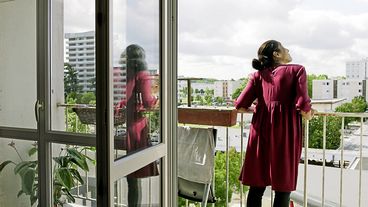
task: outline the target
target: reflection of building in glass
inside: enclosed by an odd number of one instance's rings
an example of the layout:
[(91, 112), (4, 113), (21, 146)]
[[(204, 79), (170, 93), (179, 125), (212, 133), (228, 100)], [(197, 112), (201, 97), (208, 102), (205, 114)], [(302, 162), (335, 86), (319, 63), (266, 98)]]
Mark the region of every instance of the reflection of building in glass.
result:
[(94, 30), (89, 32), (77, 33), (69, 33), (65, 34), (66, 43), (67, 45), (66, 47), (67, 61), (71, 66), (77, 70), (79, 83), (82, 87), (82, 91), (85, 92), (93, 91), (95, 90), (92, 86), (92, 81), (95, 77), (95, 34)]
[(121, 67), (114, 67), (113, 70), (113, 93), (114, 105), (116, 104), (123, 99), (127, 98), (126, 97), (126, 69), (125, 65)]

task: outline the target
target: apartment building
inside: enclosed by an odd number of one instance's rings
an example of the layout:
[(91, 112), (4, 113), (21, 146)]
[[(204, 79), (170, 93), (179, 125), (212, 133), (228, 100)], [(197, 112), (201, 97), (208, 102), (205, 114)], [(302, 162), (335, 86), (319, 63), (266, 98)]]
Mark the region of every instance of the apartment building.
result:
[(79, 83), (82, 87), (82, 92), (90, 92), (95, 90), (92, 88), (91, 79), (95, 78), (95, 31), (88, 31), (90, 32), (74, 33), (65, 33), (66, 45), (66, 57), (67, 61), (71, 66), (77, 70)]
[(346, 64), (346, 78), (349, 79), (368, 79), (368, 69), (367, 64), (368, 66), (368, 58), (363, 58), (365, 59), (349, 61)]
[(334, 99), (339, 98), (337, 99), (345, 98), (347, 101), (351, 101), (354, 97), (359, 96), (363, 96), (367, 100), (368, 100), (367, 93), (367, 87), (366, 80), (350, 79), (343, 79), (339, 80), (313, 80), (312, 98), (316, 100), (329, 99)]
[(222, 97), (226, 99), (231, 99), (231, 97), (235, 90), (241, 85), (242, 81), (243, 80), (235, 80), (237, 81), (231, 80), (223, 80), (221, 81), (216, 81), (215, 83), (215, 87), (214, 96), (217, 97)]

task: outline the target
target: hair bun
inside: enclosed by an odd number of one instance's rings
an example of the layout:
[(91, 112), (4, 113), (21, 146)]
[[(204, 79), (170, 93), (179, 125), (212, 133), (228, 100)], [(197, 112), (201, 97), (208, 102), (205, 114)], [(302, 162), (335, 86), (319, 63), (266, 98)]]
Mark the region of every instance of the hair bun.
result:
[(261, 70), (265, 68), (264, 67), (262, 63), (257, 59), (253, 59), (252, 62), (252, 67), (257, 70)]

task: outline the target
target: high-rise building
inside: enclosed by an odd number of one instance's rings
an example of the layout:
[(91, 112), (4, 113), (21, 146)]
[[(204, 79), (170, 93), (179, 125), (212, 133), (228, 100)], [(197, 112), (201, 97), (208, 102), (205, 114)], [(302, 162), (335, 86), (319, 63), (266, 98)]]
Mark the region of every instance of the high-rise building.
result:
[(335, 98), (341, 99), (343, 98), (350, 102), (354, 97), (362, 96), (368, 101), (367, 87), (366, 80), (348, 79), (342, 79), (338, 80), (313, 80), (312, 93), (312, 99), (316, 100), (331, 99), (337, 99)]
[(77, 70), (79, 83), (82, 87), (82, 92), (92, 92), (95, 90), (92, 85), (92, 81), (95, 77), (95, 31), (88, 31), (90, 32), (76, 33), (69, 33), (65, 34), (66, 44), (66, 57), (67, 61), (73, 68)]
[(368, 58), (365, 58), (360, 60), (350, 61), (346, 62), (346, 78), (349, 79), (368, 79)]
[(242, 80), (223, 80), (219, 81), (216, 81), (215, 84), (214, 96), (217, 97), (222, 97), (226, 99), (232, 99), (232, 95), (238, 87), (240, 87)]

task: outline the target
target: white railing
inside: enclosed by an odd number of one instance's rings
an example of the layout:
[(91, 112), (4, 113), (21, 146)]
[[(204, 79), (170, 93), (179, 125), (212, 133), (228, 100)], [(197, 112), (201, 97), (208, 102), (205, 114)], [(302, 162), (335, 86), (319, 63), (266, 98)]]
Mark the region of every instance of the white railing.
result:
[[(304, 129), (304, 149), (303, 147), (304, 164), (300, 164), (302, 176), (298, 177), (305, 183), (298, 182), (300, 186), (302, 183), (302, 195), (292, 194), (292, 200), (294, 200), (296, 206), (319, 206), (325, 207), (326, 206), (343, 206), (344, 179), (349, 179), (344, 176), (345, 167), (344, 148), (344, 135), (345, 118), (360, 118), (359, 150), (358, 155), (359, 162), (358, 183), (358, 193), (354, 199), (357, 200), (357, 206), (362, 207), (363, 205), (362, 199), (363, 175), (363, 135), (364, 118), (368, 118), (368, 113), (345, 113), (333, 112), (323, 113), (319, 112), (314, 115), (317, 117), (323, 117), (323, 136), (321, 137), (322, 141), (322, 155), (321, 178), (321, 193), (319, 198), (312, 198), (309, 194), (308, 182), (311, 182), (308, 178), (308, 171), (311, 165), (305, 163), (308, 163), (308, 157), (311, 150), (308, 145), (309, 141), (309, 134), (310, 122), (305, 120)], [(326, 202), (326, 178), (328, 174), (326, 176), (326, 151), (327, 123), (327, 117), (341, 117), (341, 131), (339, 152), (340, 162), (339, 169), (340, 167), (339, 178), (336, 182), (338, 182), (338, 199)], [(230, 140), (228, 131), (228, 127), (226, 127), (225, 132), (226, 143), (225, 147), (226, 159), (226, 206), (229, 206), (230, 202), (228, 197), (229, 185), (229, 156)], [(244, 132), (245, 125), (244, 116), (246, 114), (240, 113), (240, 154), (241, 154), (239, 162), (242, 165), (245, 153)], [(81, 195), (81, 186), (78, 187), (76, 197), (82, 199), (91, 201), (95, 201), (95, 198), (89, 197), (88, 194), (88, 178), (91, 176), (86, 173), (85, 178), (86, 182), (84, 187), (87, 193), (85, 195)], [(246, 194), (242, 185), (240, 188), (240, 193), (239, 206), (245, 206)], [(118, 191), (122, 192), (123, 190), (121, 184), (117, 183)], [(270, 206), (272, 206), (273, 193), (271, 191), (270, 200)], [(120, 198), (117, 206), (123, 206), (123, 202)], [(66, 109), (66, 120), (69, 115)], [(79, 124), (78, 119), (74, 123)], [(71, 106), (63, 106), (67, 108)], [(65, 126), (69, 126), (67, 122)]]
[[(340, 167), (339, 190), (339, 199), (338, 206), (343, 206), (343, 195), (344, 185), (343, 187), (345, 161), (344, 156), (344, 146), (345, 118), (360, 118), (360, 129), (359, 152), (359, 166), (358, 190), (358, 194), (356, 198), (358, 201), (358, 206), (361, 207), (362, 205), (362, 184), (363, 158), (363, 153), (362, 149), (363, 143), (363, 128), (364, 118), (368, 117), (368, 113), (348, 113), (333, 112), (329, 113), (316, 113), (316, 116), (323, 116), (323, 135), (322, 139), (323, 145), (322, 151), (323, 153), (322, 164), (322, 181), (321, 186), (322, 190), (321, 197), (321, 206), (324, 207), (325, 205), (325, 194), (326, 170), (325, 162), (326, 158), (326, 143), (327, 121), (327, 117), (332, 116), (341, 117), (341, 126), (340, 133), (341, 131), (340, 142)], [(308, 160), (308, 156), (309, 130), (309, 121), (305, 121), (305, 134), (304, 163), (304, 190), (303, 195), (304, 199), (303, 206), (308, 206), (308, 187), (307, 183), (308, 171), (308, 165), (306, 160)]]

